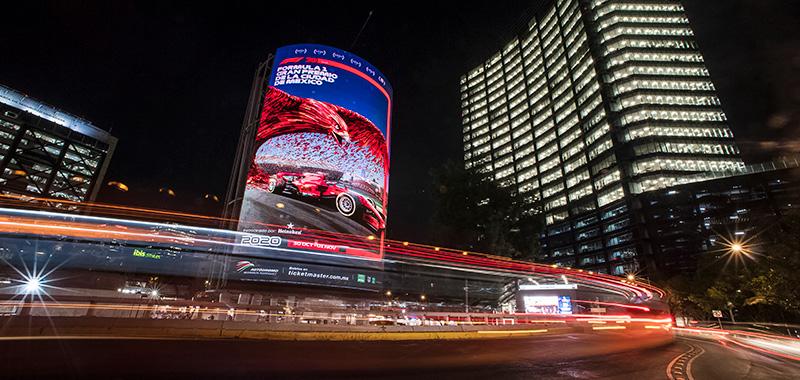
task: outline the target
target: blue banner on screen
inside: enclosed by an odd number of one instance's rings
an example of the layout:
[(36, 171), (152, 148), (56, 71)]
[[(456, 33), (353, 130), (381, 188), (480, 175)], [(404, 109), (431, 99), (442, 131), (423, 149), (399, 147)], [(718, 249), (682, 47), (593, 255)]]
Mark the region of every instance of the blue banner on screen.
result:
[(319, 244), (307, 247), (307, 242), (319, 243), (321, 237), (331, 237), (333, 233), (374, 242), (372, 246), (356, 246), (344, 238), (337, 243), (333, 240), (324, 240), (325, 244), (341, 244), (326, 251), (346, 256), (352, 253), (362, 259), (381, 261), (383, 254), (382, 244), (386, 225), (386, 211), (389, 165), (389, 138), (391, 126), (392, 90), (384, 76), (366, 61), (345, 51), (325, 46), (306, 44), (281, 47), (276, 53), (269, 85), (265, 95), (238, 230), (248, 233), (283, 237), (295, 242), (282, 248), (314, 252)]
[(559, 296), (558, 299), (558, 304), (559, 314), (572, 314), (571, 298), (568, 296)]

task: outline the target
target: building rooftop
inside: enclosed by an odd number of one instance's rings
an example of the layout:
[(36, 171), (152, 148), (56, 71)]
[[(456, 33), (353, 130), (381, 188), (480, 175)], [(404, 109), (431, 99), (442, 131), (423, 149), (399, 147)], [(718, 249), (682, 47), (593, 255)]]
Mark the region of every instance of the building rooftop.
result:
[(92, 125), (90, 121), (81, 118), (56, 108), (20, 92), (0, 84), (0, 103), (2, 103), (16, 108), (70, 129), (85, 135), (107, 143), (112, 139), (110, 133)]

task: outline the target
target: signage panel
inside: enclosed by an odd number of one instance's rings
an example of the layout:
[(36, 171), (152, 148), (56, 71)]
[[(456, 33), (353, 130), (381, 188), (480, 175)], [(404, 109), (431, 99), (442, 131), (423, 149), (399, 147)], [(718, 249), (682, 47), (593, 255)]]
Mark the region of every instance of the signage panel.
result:
[(368, 62), (346, 51), (322, 45), (302, 44), (283, 47), (277, 50), (268, 87), (265, 93), (239, 221), (239, 231), (246, 233), (240, 243), (244, 246), (273, 247), (284, 252), (316, 253), (377, 262), (382, 261), (387, 212), (389, 161), (389, 142), (392, 106), (392, 89), (384, 75)]

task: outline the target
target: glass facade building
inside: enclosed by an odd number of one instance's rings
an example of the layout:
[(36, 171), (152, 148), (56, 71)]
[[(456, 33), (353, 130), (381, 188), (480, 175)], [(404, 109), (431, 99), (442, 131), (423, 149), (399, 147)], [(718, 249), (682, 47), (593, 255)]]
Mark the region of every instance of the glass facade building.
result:
[(546, 227), (544, 242), (545, 261), (567, 267), (579, 267), (603, 273), (622, 274), (648, 266), (647, 229), (638, 228), (633, 195), (691, 182), (696, 174), (708, 171), (736, 172), (745, 168), (683, 9), (679, 0), (558, 0), (543, 3), (524, 27), (500, 49), (462, 76), (460, 82), (465, 167), (485, 172), (499, 184), (541, 201)]
[(77, 202), (93, 201), (98, 191), (117, 141), (115, 137), (94, 126), (90, 122), (48, 105), (10, 88), (0, 85), (0, 193), (8, 195), (18, 195), (60, 199)]

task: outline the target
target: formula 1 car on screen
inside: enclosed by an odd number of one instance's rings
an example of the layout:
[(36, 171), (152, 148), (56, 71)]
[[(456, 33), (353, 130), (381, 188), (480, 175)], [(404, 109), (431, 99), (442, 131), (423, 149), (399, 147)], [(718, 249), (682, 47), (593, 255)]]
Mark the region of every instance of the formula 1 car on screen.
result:
[(267, 183), (267, 189), (270, 193), (279, 194), (287, 193), (300, 196), (313, 198), (319, 200), (334, 199), (336, 208), (339, 213), (360, 223), (364, 223), (377, 233), (385, 228), (385, 218), (376, 201), (370, 197), (355, 191), (343, 182), (329, 181), (324, 173), (301, 173), (279, 172), (270, 176)]

